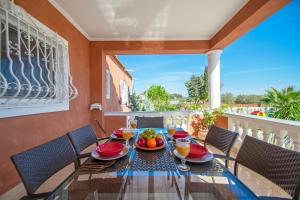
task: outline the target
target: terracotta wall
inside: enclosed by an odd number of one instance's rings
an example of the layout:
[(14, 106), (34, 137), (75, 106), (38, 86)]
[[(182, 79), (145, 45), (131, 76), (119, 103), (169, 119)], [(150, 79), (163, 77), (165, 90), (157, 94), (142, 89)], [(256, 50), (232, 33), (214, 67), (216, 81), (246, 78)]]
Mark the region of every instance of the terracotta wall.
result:
[(89, 68), (90, 66), (89, 41), (74, 27), (46, 0), (15, 0), (16, 3), (20, 5), (29, 13), (70, 42), (69, 43), (70, 67), (74, 82), (79, 92), (79, 96), (74, 100), (70, 102), (70, 110), (61, 112), (50, 113), (0, 119), (0, 150), (1, 154), (0, 159), (0, 195), (15, 185), (20, 181), (19, 177), (15, 169), (10, 160), (11, 155), (48, 141), (52, 139), (60, 136), (71, 130), (79, 127), (90, 122), (90, 114), (88, 108), (90, 101), (90, 85), (89, 78), (90, 72)]
[(129, 107), (124, 105), (123, 107), (120, 103), (120, 96), (121, 98), (120, 89), (120, 80), (124, 80), (127, 86), (131, 87), (132, 85), (132, 78), (130, 74), (128, 74), (127, 70), (126, 72), (124, 67), (118, 60), (115, 56), (107, 55), (106, 58), (106, 62), (111, 74), (110, 83), (110, 97), (108, 100), (105, 93), (105, 97), (103, 100), (103, 105), (105, 105), (104, 110), (109, 111), (130, 111)]
[(127, 117), (125, 116), (106, 116), (105, 119), (106, 129), (107, 133), (112, 133), (113, 131), (123, 127), (126, 127), (126, 121)]
[[(128, 84), (132, 82), (130, 75), (124, 71), (124, 66), (115, 58), (104, 49), (107, 48), (107, 42), (90, 42), (90, 86), (91, 96), (91, 102), (100, 102), (102, 105), (102, 111), (92, 111), (90, 116), (92, 123), (96, 119), (98, 119), (105, 130), (106, 130), (107, 123), (105, 123), (105, 119), (103, 115), (106, 111), (120, 111), (124, 110), (125, 112), (128, 108), (121, 107), (118, 100), (120, 98), (119, 89), (119, 81), (122, 77)], [(105, 74), (105, 70), (108, 63), (111, 71), (111, 99), (106, 99)], [(95, 127), (100, 136), (104, 136), (99, 127)]]

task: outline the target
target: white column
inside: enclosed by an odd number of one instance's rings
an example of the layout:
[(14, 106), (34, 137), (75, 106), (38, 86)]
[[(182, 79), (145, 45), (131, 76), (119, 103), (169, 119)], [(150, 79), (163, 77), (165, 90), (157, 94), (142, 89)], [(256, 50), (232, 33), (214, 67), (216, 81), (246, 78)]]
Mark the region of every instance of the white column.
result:
[(209, 105), (210, 109), (219, 108), (221, 104), (220, 84), (220, 56), (222, 52), (222, 50), (213, 50), (208, 52), (207, 51), (208, 61), (208, 74), (209, 94)]

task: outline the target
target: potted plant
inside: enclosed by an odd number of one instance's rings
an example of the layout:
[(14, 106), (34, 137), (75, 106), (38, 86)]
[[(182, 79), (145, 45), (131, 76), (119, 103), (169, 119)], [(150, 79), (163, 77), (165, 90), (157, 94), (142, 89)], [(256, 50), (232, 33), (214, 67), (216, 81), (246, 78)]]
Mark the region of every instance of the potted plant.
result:
[(203, 114), (199, 114), (193, 115), (191, 125), (194, 131), (193, 130), (193, 135), (197, 136), (197, 134), (200, 139), (204, 139), (204, 138), (208, 131), (211, 125), (213, 125), (218, 118), (219, 117), (223, 114), (223, 107), (216, 109), (211, 111), (207, 109), (204, 110)]

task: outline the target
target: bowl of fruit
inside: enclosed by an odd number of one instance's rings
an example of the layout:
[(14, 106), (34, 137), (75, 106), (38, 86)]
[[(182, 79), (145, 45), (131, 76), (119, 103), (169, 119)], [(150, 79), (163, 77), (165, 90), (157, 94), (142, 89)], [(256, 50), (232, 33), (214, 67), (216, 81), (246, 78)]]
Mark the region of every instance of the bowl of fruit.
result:
[(155, 130), (149, 128), (149, 129), (144, 130), (139, 136), (138, 139), (135, 144), (138, 149), (146, 150), (151, 151), (157, 150), (165, 148), (165, 143), (164, 138), (162, 134), (157, 134)]

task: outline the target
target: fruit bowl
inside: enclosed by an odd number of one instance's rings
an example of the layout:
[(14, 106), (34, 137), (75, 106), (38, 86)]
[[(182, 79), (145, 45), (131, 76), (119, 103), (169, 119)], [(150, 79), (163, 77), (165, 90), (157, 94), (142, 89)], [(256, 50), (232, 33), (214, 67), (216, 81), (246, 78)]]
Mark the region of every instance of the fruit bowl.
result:
[(165, 143), (164, 141), (163, 145), (155, 147), (152, 148), (139, 146), (137, 142), (135, 143), (136, 147), (137, 148), (143, 150), (150, 151), (154, 151), (159, 150), (165, 148)]
[(163, 136), (164, 135), (158, 134), (152, 129), (146, 129), (144, 132), (139, 135), (138, 139), (135, 144), (138, 149), (146, 150), (149, 151), (153, 151), (165, 148), (165, 141)]

